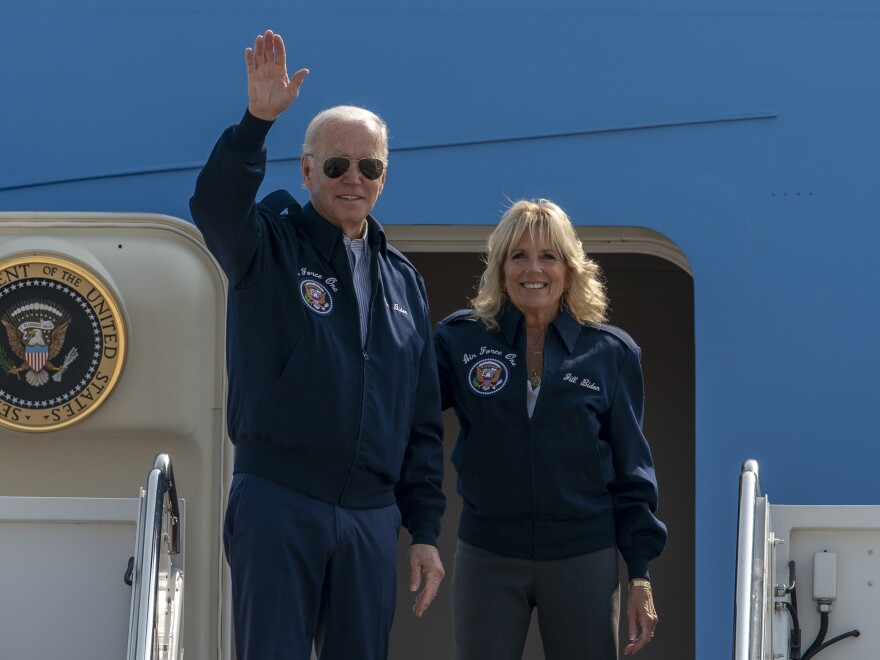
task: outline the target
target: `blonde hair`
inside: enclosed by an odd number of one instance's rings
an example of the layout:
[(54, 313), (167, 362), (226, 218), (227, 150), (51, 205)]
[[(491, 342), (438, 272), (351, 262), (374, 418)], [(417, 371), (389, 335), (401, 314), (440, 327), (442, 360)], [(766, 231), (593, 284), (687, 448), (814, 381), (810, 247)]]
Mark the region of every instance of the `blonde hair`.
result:
[(388, 158), (388, 131), (387, 126), (383, 119), (371, 111), (357, 106), (340, 105), (326, 109), (317, 114), (311, 121), (306, 129), (302, 153), (316, 155), (320, 149), (324, 136), (324, 132), (328, 125), (334, 123), (359, 123), (368, 127), (378, 139), (378, 157), (387, 162)]
[(580, 323), (601, 323), (607, 320), (605, 315), (608, 303), (599, 265), (587, 257), (570, 219), (563, 209), (547, 199), (518, 200), (505, 212), (488, 240), (485, 258), (486, 267), (482, 275), (477, 294), (470, 302), (475, 314), (489, 331), (499, 329), (498, 319), (507, 299), (503, 287), (505, 262), (526, 231), (532, 236), (539, 235), (546, 238), (560, 254), (568, 270), (568, 284), (562, 295), (561, 305), (569, 310)]

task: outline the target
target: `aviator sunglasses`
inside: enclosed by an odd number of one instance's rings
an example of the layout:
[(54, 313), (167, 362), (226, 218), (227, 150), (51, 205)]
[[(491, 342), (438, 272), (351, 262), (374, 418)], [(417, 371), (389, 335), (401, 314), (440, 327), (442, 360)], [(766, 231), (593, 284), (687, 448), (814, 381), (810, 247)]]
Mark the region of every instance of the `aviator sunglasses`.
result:
[[(352, 159), (340, 156), (332, 156), (323, 161), (323, 172), (328, 178), (335, 179), (344, 175), (349, 169), (351, 165)], [(355, 161), (358, 169), (363, 176), (370, 180), (376, 180), (381, 177), (385, 167), (384, 161), (378, 158), (367, 157), (359, 159)], [(317, 160), (312, 154), (306, 154), (310, 157)]]

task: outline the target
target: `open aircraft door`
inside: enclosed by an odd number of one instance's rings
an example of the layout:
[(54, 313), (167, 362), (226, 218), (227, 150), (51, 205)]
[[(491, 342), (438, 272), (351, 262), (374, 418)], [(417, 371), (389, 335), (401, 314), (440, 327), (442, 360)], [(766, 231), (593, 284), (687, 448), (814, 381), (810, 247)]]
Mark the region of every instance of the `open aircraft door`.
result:
[[(182, 613), (170, 607), (175, 620), (182, 618), (182, 633), (173, 640), (187, 660), (231, 657), (228, 585), (220, 544), (222, 517), (230, 475), (225, 427), (225, 279), (194, 226), (179, 219), (147, 214), (0, 213), (0, 490), (0, 655), (18, 660), (43, 660), (50, 658), (118, 660), (126, 655), (133, 589), (125, 581), (129, 559), (145, 535), (185, 522), (185, 570), (182, 564), (184, 541), (157, 533), (155, 544), (180, 551), (171, 564), (158, 567), (166, 595), (187, 584)], [(158, 498), (157, 517), (139, 532), (137, 520), (147, 497)], [(167, 496), (174, 486), (181, 508)], [(148, 490), (137, 496), (149, 471)]]
[(861, 660), (880, 657), (880, 629), (877, 625), (877, 604), (880, 593), (880, 505), (771, 505), (768, 496), (760, 493), (757, 461), (749, 460), (744, 465), (740, 476), (733, 660), (809, 660), (815, 657), (825, 660)]

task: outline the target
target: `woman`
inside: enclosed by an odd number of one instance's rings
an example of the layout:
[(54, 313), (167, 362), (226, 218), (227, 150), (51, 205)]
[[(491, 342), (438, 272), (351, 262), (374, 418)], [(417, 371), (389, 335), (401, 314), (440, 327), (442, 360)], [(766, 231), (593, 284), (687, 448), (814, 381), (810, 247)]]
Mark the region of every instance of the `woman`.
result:
[(462, 428), (452, 456), (463, 504), (453, 575), (453, 624), (456, 660), (512, 660), (521, 658), (533, 607), (537, 608), (546, 660), (618, 658), (619, 593), (617, 555), (618, 547), (629, 571), (627, 612), (630, 640), (624, 651), (633, 654), (649, 644), (657, 621), (648, 574), (648, 562), (663, 551), (667, 528), (655, 517), (657, 490), (651, 453), (642, 432), (643, 387), (638, 348), (626, 332), (604, 323), (607, 300), (597, 264), (586, 257), (569, 218), (558, 205), (544, 199), (513, 203), (489, 238), (485, 270), (471, 310), (458, 311), (439, 323), (435, 337), (444, 409), (453, 405)]

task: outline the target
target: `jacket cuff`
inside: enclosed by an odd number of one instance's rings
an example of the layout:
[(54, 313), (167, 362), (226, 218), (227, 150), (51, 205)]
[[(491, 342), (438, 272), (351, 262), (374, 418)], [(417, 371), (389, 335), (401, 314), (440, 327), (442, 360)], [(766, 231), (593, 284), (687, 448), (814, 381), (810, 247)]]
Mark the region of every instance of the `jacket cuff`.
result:
[(439, 535), (440, 529), (439, 514), (435, 521), (432, 517), (424, 515), (418, 518), (414, 518), (409, 521), (408, 529), (412, 537), (412, 544), (425, 544), (437, 547), (438, 545), (437, 539)]
[(634, 556), (624, 557), (627, 565), (629, 579), (643, 578), (648, 579), (649, 577), (648, 565), (649, 559), (646, 557), (638, 555)]
[(237, 150), (246, 153), (259, 153), (263, 150), (266, 137), (274, 122), (260, 119), (254, 116), (246, 109), (244, 114), (240, 122), (234, 129), (232, 139)]

